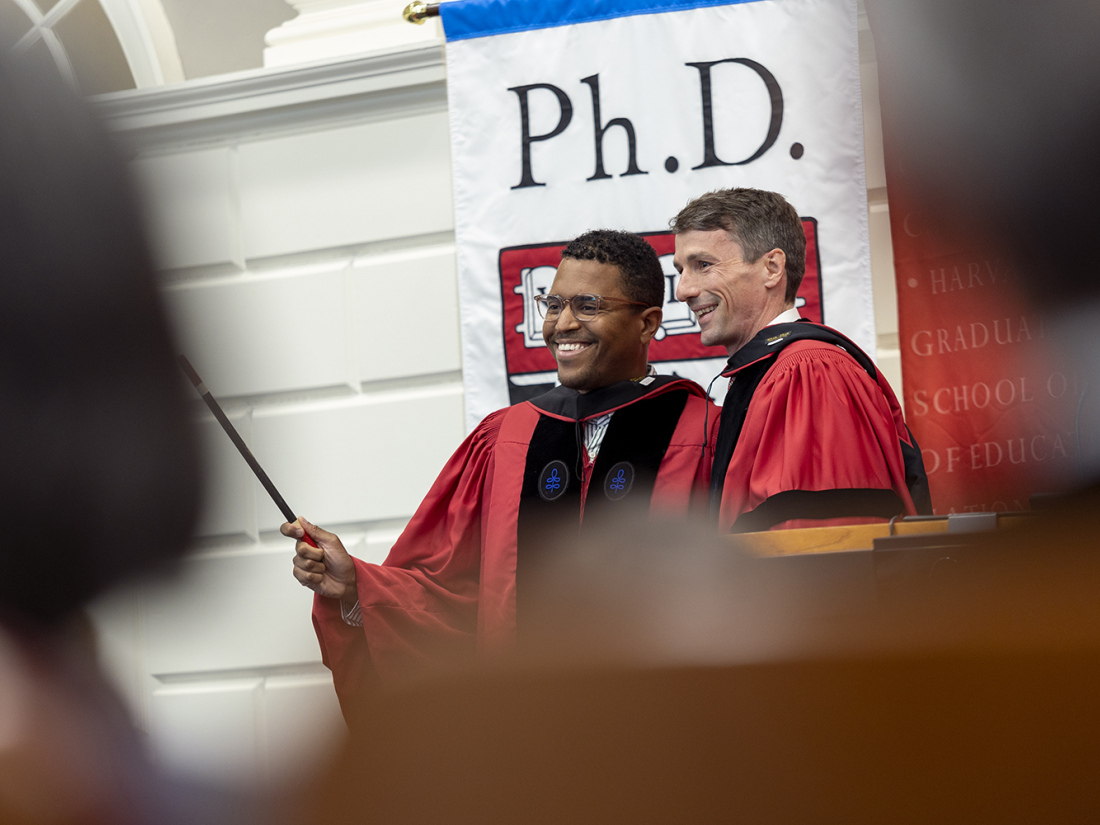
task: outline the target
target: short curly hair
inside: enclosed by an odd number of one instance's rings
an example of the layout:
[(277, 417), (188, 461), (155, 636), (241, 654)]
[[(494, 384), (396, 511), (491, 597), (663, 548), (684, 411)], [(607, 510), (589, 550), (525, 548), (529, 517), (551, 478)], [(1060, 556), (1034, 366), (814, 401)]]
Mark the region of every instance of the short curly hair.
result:
[(787, 278), (785, 299), (793, 303), (804, 276), (806, 265), (806, 239), (800, 216), (792, 205), (779, 194), (765, 190), (746, 188), (731, 188), (707, 193), (689, 202), (670, 223), (670, 228), (677, 234), (692, 231), (726, 230), (740, 245), (746, 260), (752, 263), (774, 248), (779, 248), (785, 253)]
[(624, 231), (605, 229), (588, 231), (574, 239), (562, 250), (561, 257), (579, 260), (592, 260), (599, 263), (615, 265), (619, 270), (623, 293), (631, 300), (642, 302), (649, 306), (664, 306), (666, 287), (665, 276), (655, 249), (640, 235)]

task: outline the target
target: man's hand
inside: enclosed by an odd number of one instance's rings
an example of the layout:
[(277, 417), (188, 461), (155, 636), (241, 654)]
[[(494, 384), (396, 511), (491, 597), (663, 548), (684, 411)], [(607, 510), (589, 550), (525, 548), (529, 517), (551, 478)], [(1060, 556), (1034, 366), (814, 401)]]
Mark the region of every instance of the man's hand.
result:
[[(280, 528), (281, 534), (297, 539), (293, 564), (293, 576), (304, 586), (322, 596), (341, 600), (350, 606), (357, 602), (356, 575), (354, 562), (344, 547), (339, 537), (312, 524), (302, 517), (293, 523), (284, 523)], [(318, 545), (314, 547), (301, 540), (306, 534)]]

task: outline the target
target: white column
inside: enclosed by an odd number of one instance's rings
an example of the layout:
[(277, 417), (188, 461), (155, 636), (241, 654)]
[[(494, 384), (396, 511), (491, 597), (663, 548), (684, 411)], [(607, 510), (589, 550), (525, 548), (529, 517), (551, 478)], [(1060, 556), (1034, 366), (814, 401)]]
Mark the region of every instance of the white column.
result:
[(330, 61), (367, 52), (397, 51), (417, 46), (443, 43), (442, 30), (438, 18), (433, 18), (420, 25), (408, 23), (401, 14), (410, 0), (285, 0), (299, 15), (267, 33), (264, 54), (264, 67), (277, 67), (309, 62)]

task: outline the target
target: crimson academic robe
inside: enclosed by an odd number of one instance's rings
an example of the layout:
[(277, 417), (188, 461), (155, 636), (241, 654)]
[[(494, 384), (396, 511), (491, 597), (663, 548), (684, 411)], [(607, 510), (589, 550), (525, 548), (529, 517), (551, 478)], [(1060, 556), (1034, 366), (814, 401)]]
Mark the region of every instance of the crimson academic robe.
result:
[(899, 515), (931, 512), (927, 478), (919, 448), (903, 420), (901, 408), (891, 388), (862, 350), (836, 330), (804, 321), (767, 326), (731, 358), (724, 375), (731, 379), (720, 422), (711, 487), (712, 510), (717, 509), (720, 529), (741, 532), (776, 528), (875, 522)]
[[(564, 542), (577, 535), (583, 518), (648, 501), (650, 512), (681, 516), (705, 499), (711, 460), (710, 447), (718, 411), (698, 384), (669, 376), (653, 376), (582, 394), (562, 387), (487, 416), (454, 453), (381, 566), (355, 560), (362, 628), (350, 626), (342, 619), (339, 602), (317, 596), (312, 614), (325, 663), (332, 671), (340, 699), (356, 695), (366, 677), (384, 680), (430, 658), (435, 651), (482, 653), (513, 645), (516, 628), (517, 581), (522, 602), (524, 575), (533, 553), (550, 552), (538, 538), (550, 535)], [(583, 422), (614, 411), (594, 464), (583, 459)]]

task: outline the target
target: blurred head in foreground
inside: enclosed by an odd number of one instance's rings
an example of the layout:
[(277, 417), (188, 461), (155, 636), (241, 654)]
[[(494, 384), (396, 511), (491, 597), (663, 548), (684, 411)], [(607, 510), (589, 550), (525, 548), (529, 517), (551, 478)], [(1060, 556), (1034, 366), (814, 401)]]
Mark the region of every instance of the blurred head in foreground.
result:
[(247, 822), (244, 802), (164, 776), (150, 760), (122, 702), (100, 671), (85, 634), (84, 605), (126, 579), (154, 572), (181, 555), (190, 537), (199, 491), (197, 453), (186, 396), (126, 167), (87, 105), (58, 80), (0, 61), (0, 288), (5, 313), (0, 329), (0, 495), (6, 519), (0, 546), (0, 820), (6, 823), (138, 823)]
[(918, 200), (931, 209), (924, 217), (946, 229), (956, 225), (1004, 248), (1017, 263), (1022, 283), (1039, 306), (1057, 310), (1100, 297), (1094, 242), (1100, 211), (1100, 167), (1096, 155), (1100, 118), (1100, 5), (1076, 0), (1012, 4), (983, 0), (867, 0), (882, 82), (882, 104), (897, 125), (894, 141)]
[(5, 318), (0, 327), (0, 439), (4, 458), (0, 478), (0, 497), (7, 518), (1, 541), (4, 573), (0, 580), (0, 619), (50, 627), (106, 588), (134, 574), (147, 572), (183, 551), (197, 509), (198, 477), (196, 451), (165, 315), (154, 284), (153, 269), (127, 170), (87, 106), (57, 79), (30, 73), (0, 60), (0, 290)]

